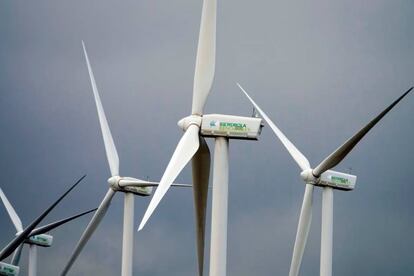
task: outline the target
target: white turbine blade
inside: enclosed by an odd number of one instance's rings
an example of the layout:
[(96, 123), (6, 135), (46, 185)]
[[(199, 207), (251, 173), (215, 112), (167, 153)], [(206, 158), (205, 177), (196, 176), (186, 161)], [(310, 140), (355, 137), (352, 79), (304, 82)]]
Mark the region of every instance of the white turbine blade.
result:
[[(159, 182), (155, 182), (147, 181), (142, 183), (136, 184), (127, 184), (123, 182), (122, 185), (118, 185), (121, 187), (157, 187), (161, 184)], [(180, 187), (189, 188), (193, 187), (192, 185), (188, 184), (176, 184), (174, 183), (170, 185), (173, 187)]]
[(19, 247), (15, 250), (11, 260), (11, 264), (17, 266), (19, 266), (20, 258), (21, 260), (21, 255), (24, 244), (23, 242)]
[(200, 29), (197, 53), (195, 71), (193, 91), (192, 114), (197, 115), (202, 115), (204, 106), (208, 95), (211, 89), (214, 77), (215, 67), (216, 36), (216, 16), (217, 0), (204, 0), (203, 5)]
[(94, 232), (105, 215), (107, 211), (113, 197), (115, 193), (112, 189), (109, 189), (103, 200), (86, 228), (77, 244), (75, 249), (72, 254), (61, 275), (66, 275), (69, 271), (71, 267)]
[(199, 147), (199, 127), (195, 125), (190, 125), (184, 134), (179, 142), (165, 171), (162, 177), (159, 185), (148, 207), (140, 224), (138, 231), (142, 229), (153, 212), (175, 179), (185, 166), (192, 158), (197, 151)]
[(319, 164), (313, 171), (313, 175), (317, 177), (327, 170), (331, 169), (344, 159), (347, 155), (358, 143), (370, 130), (372, 128), (399, 102), (411, 91), (414, 87), (412, 87), (408, 90), (401, 96), (397, 99), (377, 116), (353, 136), (350, 138), (342, 145), (338, 148)]
[(96, 105), (100, 124), (106, 152), (107, 157), (112, 177), (113, 176), (119, 176), (119, 159), (118, 155), (111, 133), (105, 114), (100, 98), (91, 66), (89, 60), (84, 42), (82, 41), (83, 48), (86, 61), (90, 78), (92, 88), (94, 95)]
[(196, 229), (197, 245), (197, 254), (198, 260), (199, 276), (203, 276), (204, 259), (205, 237), (205, 230), (206, 214), (208, 190), (210, 170), (210, 161), (211, 163), (210, 152), (208, 146), (203, 137), (200, 137), (200, 146), (197, 152), (194, 156), (192, 160), (193, 189), (195, 212)]
[(313, 186), (312, 184), (306, 184), (305, 192), (301, 210), (298, 226), (294, 247), (294, 249), (290, 269), (289, 276), (297, 276), (299, 273), (301, 263), (311, 223), (312, 217)]
[(238, 86), (247, 97), (253, 105), (265, 120), (279, 139), (302, 170), (310, 169), (310, 164), (308, 160), (290, 141), (280, 130), (272, 121), (266, 114), (253, 100), (248, 94), (242, 87), (238, 82), (237, 84)]
[(19, 217), (15, 211), (13, 207), (3, 192), (1, 188), (0, 189), (0, 196), (5, 207), (15, 227), (17, 232), (19, 232), (23, 231), (23, 228), (22, 223)]

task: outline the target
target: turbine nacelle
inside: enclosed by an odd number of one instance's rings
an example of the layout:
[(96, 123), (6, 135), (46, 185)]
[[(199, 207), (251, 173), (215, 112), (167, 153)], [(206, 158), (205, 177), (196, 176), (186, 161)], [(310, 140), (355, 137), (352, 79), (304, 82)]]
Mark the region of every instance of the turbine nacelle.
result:
[(355, 175), (343, 173), (331, 170), (328, 170), (322, 174), (318, 177), (313, 175), (312, 169), (308, 169), (301, 172), (300, 175), (303, 180), (307, 184), (311, 184), (317, 186), (323, 187), (328, 186), (332, 188), (337, 190), (350, 191), (354, 189), (355, 187), (357, 177)]
[(112, 190), (116, 191), (133, 193), (134, 194), (141, 196), (148, 196), (152, 194), (153, 190), (153, 188), (148, 181), (146, 181), (134, 178), (128, 177), (113, 176), (108, 179), (108, 182)]
[(26, 243), (43, 247), (51, 247), (51, 246), (53, 242), (53, 236), (46, 234), (40, 234), (38, 235), (34, 235), (29, 237), (25, 242)]
[(231, 139), (238, 139), (257, 140), (260, 135), (263, 126), (261, 118), (228, 115), (218, 114), (207, 114), (202, 117), (201, 130), (201, 135), (207, 137), (225, 137)]
[(19, 273), (19, 267), (14, 265), (2, 262), (0, 262), (0, 275), (11, 276), (17, 276)]
[[(43, 247), (51, 247), (51, 246), (53, 242), (53, 236), (46, 234), (37, 234), (39, 235), (34, 235), (27, 238), (24, 242), (25, 243), (33, 245), (35, 245)], [(16, 236), (18, 236), (23, 232), (21, 231), (20, 231), (16, 233)], [(2, 275), (1, 272), (0, 275)]]
[(261, 118), (255, 117), (247, 117), (230, 115), (216, 114), (206, 114), (202, 116), (196, 115), (190, 115), (180, 120), (177, 124), (183, 131), (187, 130), (189, 126), (194, 125), (199, 126), (201, 135), (207, 137), (224, 137), (234, 139), (242, 139), (257, 140), (261, 132), (263, 126)]
[(354, 189), (356, 184), (357, 176), (343, 173), (331, 170), (328, 170), (322, 174), (315, 185), (320, 186), (328, 186), (334, 189), (348, 191), (350, 191)]
[(341, 190), (349, 191), (354, 189), (356, 182), (357, 177), (354, 175), (347, 174), (331, 170), (328, 170), (318, 177), (314, 176), (312, 169), (308, 169), (301, 172), (301, 177), (306, 184), (310, 184), (321, 187), (328, 186), (334, 189)]

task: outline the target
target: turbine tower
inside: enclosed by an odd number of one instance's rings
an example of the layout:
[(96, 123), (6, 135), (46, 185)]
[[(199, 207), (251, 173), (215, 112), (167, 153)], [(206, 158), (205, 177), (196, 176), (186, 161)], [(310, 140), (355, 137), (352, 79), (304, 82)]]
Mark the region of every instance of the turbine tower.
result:
[[(0, 188), (0, 196), (10, 216), (18, 231), (15, 238), (4, 248), (0, 252), (0, 261), (2, 261), (14, 252), (15, 252), (11, 264), (0, 262), (0, 273), (4, 273), (7, 275), (18, 275), (19, 271), (18, 263), (19, 261), (23, 243), (35, 244), (45, 246), (51, 245), (52, 241), (52, 236), (43, 234), (67, 222), (92, 211), (93, 210), (68, 218), (37, 228), (36, 227), (64, 197), (78, 185), (87, 175), (84, 175), (74, 184), (46, 210), (30, 224), (24, 230), (21, 221), (14, 209)], [(35, 247), (31, 247), (29, 254), (29, 275), (31, 276), (36, 274), (36, 268), (37, 252)]]
[[(134, 195), (143, 196), (148, 196), (152, 194), (153, 188), (158, 186), (158, 182), (147, 181), (130, 177), (121, 177), (119, 174), (119, 158), (104, 111), (98, 91), (93, 72), (89, 60), (84, 42), (82, 40), (82, 44), (88, 70), (95, 101), (106, 153), (111, 175), (108, 181), (110, 187), (101, 203), (82, 235), (61, 275), (66, 275), (105, 215), (108, 209), (112, 199), (116, 192), (120, 192), (124, 193), (124, 209), (123, 232), (122, 259), (122, 267), (121, 276), (132, 276), (132, 266), (134, 231), (133, 220), (134, 222)], [(173, 184), (173, 186), (180, 187), (191, 187), (191, 185), (183, 184)]]
[(139, 226), (139, 230), (142, 229), (173, 182), (186, 165), (191, 159), (192, 163), (193, 185), (196, 228), (198, 267), (199, 276), (203, 276), (204, 254), (205, 222), (210, 166), (210, 152), (204, 137), (211, 137), (215, 139), (213, 178), (212, 214), (210, 262), (210, 275), (219, 276), (226, 276), (227, 240), (228, 186), (229, 164), (228, 155), (229, 139), (236, 139), (257, 140), (262, 126), (260, 118), (245, 117), (216, 114), (203, 114), (204, 106), (211, 89), (214, 77), (215, 67), (216, 37), (216, 22), (217, 0), (204, 0), (203, 4), (194, 78), (192, 108), (191, 115), (180, 120), (177, 124), (184, 132), (161, 179), (159, 187), (153, 197)]
[(301, 176), (305, 183), (305, 192), (302, 205), (290, 269), (289, 276), (298, 276), (312, 218), (312, 209), (313, 193), (314, 185), (323, 188), (322, 201), (321, 249), (320, 262), (320, 276), (332, 276), (332, 255), (333, 233), (333, 190), (349, 191), (354, 189), (356, 182), (356, 176), (330, 170), (341, 162), (367, 133), (373, 127), (400, 101), (414, 88), (412, 87), (390, 105), (377, 116), (328, 156), (315, 168), (311, 168), (309, 161), (288, 139), (266, 114), (253, 100), (241, 86), (237, 84), (253, 105), (259, 112), (288, 151), (292, 157), (302, 170)]

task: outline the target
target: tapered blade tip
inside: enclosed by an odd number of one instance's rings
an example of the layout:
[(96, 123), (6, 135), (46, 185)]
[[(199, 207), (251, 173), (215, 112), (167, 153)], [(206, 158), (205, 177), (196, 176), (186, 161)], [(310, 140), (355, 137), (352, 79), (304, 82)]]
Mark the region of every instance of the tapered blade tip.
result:
[[(152, 214), (154, 210), (149, 208), (152, 206), (149, 206), (149, 207), (144, 215), (144, 216), (139, 226), (138, 231), (141, 231), (144, 227), (146, 224), (148, 220)], [(152, 210), (151, 212), (150, 210), (151, 210)]]
[(145, 222), (143, 221), (142, 221), (138, 228), (137, 232), (141, 231), (144, 227), (145, 226)]
[(236, 82), (237, 85), (241, 90), (249, 99), (250, 100), (251, 100), (250, 97), (244, 89), (240, 84), (241, 83)]

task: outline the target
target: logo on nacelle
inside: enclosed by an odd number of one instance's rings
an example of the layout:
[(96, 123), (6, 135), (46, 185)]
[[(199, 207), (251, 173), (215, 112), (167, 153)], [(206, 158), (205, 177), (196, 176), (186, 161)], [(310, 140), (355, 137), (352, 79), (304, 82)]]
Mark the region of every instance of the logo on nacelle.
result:
[(348, 179), (336, 176), (329, 176), (329, 178), (333, 183), (338, 184), (348, 184), (349, 180)]
[(211, 121), (210, 122), (210, 127), (217, 127), (219, 124), (217, 121), (213, 120)]

